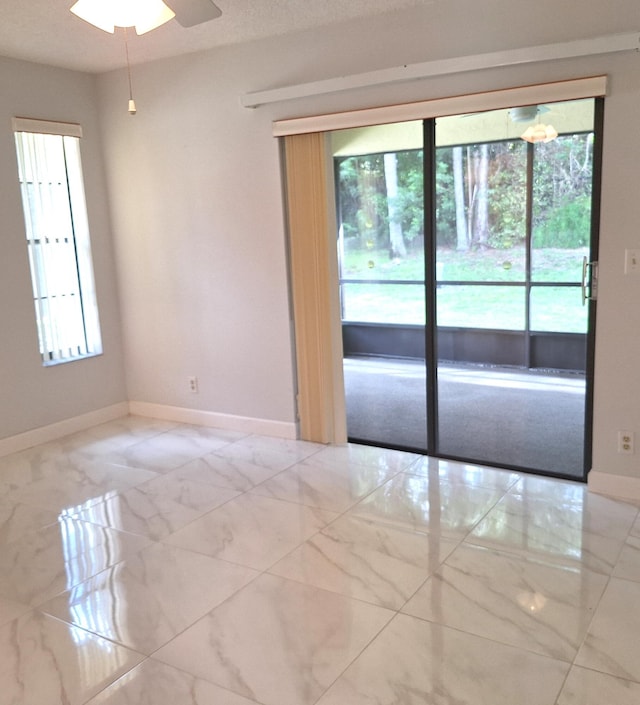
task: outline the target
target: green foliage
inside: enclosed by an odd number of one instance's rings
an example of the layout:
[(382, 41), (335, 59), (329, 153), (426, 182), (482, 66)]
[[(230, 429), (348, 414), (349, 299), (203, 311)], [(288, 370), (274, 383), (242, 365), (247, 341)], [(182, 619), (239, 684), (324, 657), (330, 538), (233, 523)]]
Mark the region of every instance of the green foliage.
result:
[(452, 147), (445, 147), (436, 149), (436, 220), (437, 240), (439, 245), (455, 247), (456, 243), (456, 214), (454, 192), (454, 181), (452, 155)]
[[(437, 265), (442, 269), (437, 297), (438, 320), (441, 325), (523, 329), (525, 312), (524, 300), (527, 271), (526, 222), (528, 204), (531, 208), (533, 251), (531, 259), (533, 286), (530, 304), (531, 324), (534, 330), (584, 332), (586, 316), (579, 294), (582, 255), (590, 239), (593, 135), (578, 133), (531, 146), (519, 139), (455, 147), (456, 167), (454, 171), (454, 147), (438, 147), (435, 154)], [(342, 279), (358, 280), (341, 286), (344, 319), (378, 322), (425, 322), (424, 294), (425, 264), (421, 246), (424, 238), (423, 150), (396, 152), (398, 194), (390, 205), (384, 154), (373, 154), (335, 160), (339, 217), (343, 235), (340, 264)], [(392, 247), (389, 223), (389, 208), (400, 221), (406, 252), (400, 258)], [(533, 166), (532, 201), (527, 204), (527, 166)], [(569, 283), (573, 286), (541, 287), (540, 283)], [(458, 237), (470, 245), (468, 249), (459, 246)], [(466, 283), (448, 287), (447, 280)]]
[(516, 142), (504, 142), (491, 144), (490, 156), (489, 189), (490, 228), (488, 240), (489, 246), (496, 249), (508, 249), (524, 241), (526, 237), (526, 144), (520, 140)]
[(369, 155), (361, 157), (354, 157), (338, 160), (337, 165), (338, 202), (340, 221), (345, 238), (360, 238), (366, 242), (381, 243), (387, 229), (382, 207), (381, 180), (383, 185), (383, 171), (382, 155)]
[(582, 247), (588, 244), (590, 236), (593, 134), (579, 134), (561, 137), (549, 143), (537, 145), (534, 175), (533, 228), (533, 245), (538, 248), (549, 247), (572, 248)]
[(533, 209), (534, 229), (540, 221), (545, 220), (551, 210), (581, 196), (590, 196), (592, 181), (592, 165), (593, 133), (562, 136), (549, 143), (536, 144), (533, 183)]
[[(528, 145), (520, 139), (459, 147), (463, 156), (462, 177), (457, 190), (465, 195), (457, 210), (452, 147), (439, 147), (436, 151), (436, 229), (438, 246), (456, 248), (458, 224), (466, 235), (471, 249), (483, 248), (507, 250), (524, 242), (526, 235), (526, 189)], [(387, 258), (398, 259), (390, 244), (389, 206), (394, 204), (408, 255), (424, 238), (423, 150), (409, 150), (396, 153), (398, 193), (393, 204), (389, 204), (383, 153), (336, 159), (339, 219), (346, 249), (387, 251)], [(533, 146), (532, 227), (535, 247), (576, 248), (588, 243), (589, 231), (593, 134), (579, 134), (560, 137), (552, 142)], [(463, 223), (457, 223), (457, 211), (462, 213)]]
[(397, 200), (397, 206), (400, 212), (403, 235), (405, 242), (409, 243), (424, 235), (424, 203), (423, 154), (421, 150), (413, 150), (397, 153), (399, 194)]
[(563, 248), (575, 248), (587, 246), (590, 240), (591, 214), (591, 199), (587, 196), (580, 196), (552, 209), (547, 219), (538, 224), (533, 233), (533, 247), (538, 248), (556, 247)]
[[(337, 160), (338, 204), (340, 220), (345, 238), (357, 238), (365, 245), (370, 244), (383, 248), (389, 246), (389, 213), (383, 153), (345, 158)], [(398, 195), (396, 201), (404, 239), (407, 244), (422, 237), (424, 232), (423, 185), (423, 150), (409, 150), (397, 153), (398, 176)]]

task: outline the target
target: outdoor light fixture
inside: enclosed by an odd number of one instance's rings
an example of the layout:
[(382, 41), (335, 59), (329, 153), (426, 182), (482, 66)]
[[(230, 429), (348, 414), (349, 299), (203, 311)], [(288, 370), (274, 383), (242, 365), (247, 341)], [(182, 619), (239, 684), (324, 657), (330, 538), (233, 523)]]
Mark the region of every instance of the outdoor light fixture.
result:
[(107, 32), (114, 33), (116, 27), (134, 27), (138, 35), (143, 34), (160, 26), (175, 17), (175, 13), (161, 0), (79, 0), (69, 9), (77, 16), (91, 24)]
[(555, 128), (551, 125), (546, 125), (542, 123), (538, 123), (528, 127), (520, 137), (527, 142), (534, 143), (542, 142), (547, 143), (557, 138), (558, 134)]
[[(539, 122), (529, 126), (521, 136), (522, 139), (530, 143), (549, 142), (557, 138), (558, 134), (556, 130), (553, 126)], [(533, 105), (525, 105), (511, 108), (508, 113), (510, 120), (515, 123), (534, 121), (539, 118), (540, 114), (550, 111), (547, 106)]]

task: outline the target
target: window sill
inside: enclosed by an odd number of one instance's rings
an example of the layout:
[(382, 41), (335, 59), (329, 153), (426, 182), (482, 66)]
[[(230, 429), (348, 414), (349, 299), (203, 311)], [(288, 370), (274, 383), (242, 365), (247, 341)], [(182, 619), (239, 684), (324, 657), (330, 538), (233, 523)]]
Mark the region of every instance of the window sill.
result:
[(99, 352), (94, 352), (83, 355), (61, 359), (55, 360), (43, 360), (42, 367), (56, 367), (64, 364), (76, 362), (100, 356), (104, 353), (101, 351)]

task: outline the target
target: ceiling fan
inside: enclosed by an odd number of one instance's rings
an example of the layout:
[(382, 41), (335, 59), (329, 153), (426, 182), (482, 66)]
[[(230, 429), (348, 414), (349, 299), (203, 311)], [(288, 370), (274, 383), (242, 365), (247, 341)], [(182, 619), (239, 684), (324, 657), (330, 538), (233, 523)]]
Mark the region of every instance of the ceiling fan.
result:
[(78, 0), (69, 10), (80, 18), (107, 32), (113, 33), (116, 27), (135, 27), (137, 34), (142, 34), (158, 27), (174, 18), (184, 27), (190, 27), (198, 25), (221, 16), (222, 10), (210, 0), (152, 0)]
[(542, 114), (550, 111), (550, 108), (544, 105), (527, 105), (511, 108), (509, 111), (509, 117), (514, 123), (534, 121)]
[(168, 4), (175, 14), (175, 19), (184, 27), (191, 27), (222, 16), (222, 11), (210, 0), (168, 0)]
[(114, 33), (116, 27), (124, 27), (124, 33), (129, 91), (128, 112), (134, 116), (137, 111), (133, 96), (127, 37), (127, 28), (134, 27), (137, 34), (143, 34), (156, 28), (174, 18), (184, 27), (190, 27), (198, 25), (221, 16), (222, 12), (211, 0), (170, 0), (166, 3), (161, 0), (78, 0), (69, 10), (85, 21), (109, 33)]

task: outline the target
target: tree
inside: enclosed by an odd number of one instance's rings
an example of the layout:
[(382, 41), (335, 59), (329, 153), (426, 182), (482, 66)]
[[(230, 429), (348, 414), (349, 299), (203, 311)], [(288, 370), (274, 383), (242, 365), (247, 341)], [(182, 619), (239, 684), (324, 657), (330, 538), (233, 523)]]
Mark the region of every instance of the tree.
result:
[(476, 196), (474, 219), (474, 224), (473, 241), (478, 245), (485, 247), (488, 245), (489, 235), (489, 185), (488, 181), (489, 169), (489, 153), (488, 144), (482, 143), (476, 150), (474, 156), (474, 169)]
[(535, 150), (533, 220), (534, 246), (539, 247), (561, 247), (570, 248), (581, 247), (590, 241), (591, 195), (593, 172), (593, 133), (562, 136), (551, 142), (538, 144)]
[(526, 235), (526, 184), (527, 144), (520, 140), (513, 140), (489, 144), (490, 163), (489, 186), (489, 245), (497, 249), (510, 248), (522, 242)]
[[(550, 143), (531, 146), (519, 139), (450, 147), (437, 147), (436, 152), (435, 197), (437, 245), (451, 247), (462, 252), (475, 247), (509, 249), (523, 242), (526, 235), (526, 211), (527, 153), (533, 154), (534, 172), (532, 202), (534, 245), (538, 247), (580, 247), (589, 240), (593, 151), (593, 133), (560, 136)], [(338, 203), (340, 226), (346, 243), (357, 243), (361, 249), (385, 251), (394, 259), (408, 256), (413, 242), (420, 242), (424, 232), (423, 177), (423, 151), (418, 149), (337, 159)]]
[(404, 241), (408, 248), (412, 243), (421, 240), (424, 234), (424, 182), (423, 153), (421, 149), (404, 151), (397, 153), (398, 177), (399, 186), (398, 199), (398, 208), (401, 218)]
[(593, 176), (593, 133), (573, 135), (564, 135), (549, 143), (536, 145), (534, 177), (533, 222), (534, 243), (535, 247), (582, 247), (589, 241), (591, 217), (591, 192)]
[(467, 228), (467, 240), (468, 246), (487, 246), (489, 237), (488, 196), (488, 145), (484, 143), (477, 145), (469, 145), (466, 150), (467, 168), (467, 216), (466, 220)]
[(459, 251), (467, 251), (469, 248), (469, 242), (467, 230), (467, 224), (464, 194), (465, 194), (464, 185), (463, 154), (462, 147), (457, 146), (452, 149), (455, 203), (456, 225), (456, 249)]
[(403, 237), (402, 227), (398, 205), (398, 184), (397, 159), (395, 153), (386, 153), (383, 155), (386, 190), (386, 197), (389, 228), (390, 256), (394, 258), (398, 257), (402, 258), (406, 257), (407, 252)]
[(338, 184), (338, 213), (341, 231), (346, 240), (358, 239), (364, 248), (386, 249), (392, 258), (407, 257), (407, 245), (424, 233), (423, 182), (423, 159), (422, 150), (408, 150), (402, 152), (349, 157), (336, 160), (336, 173)]

